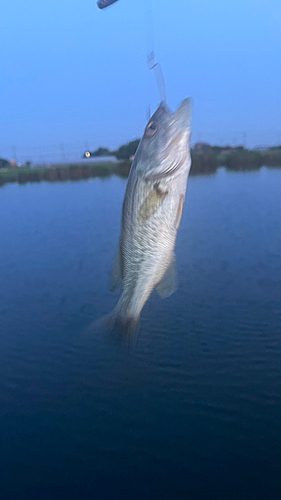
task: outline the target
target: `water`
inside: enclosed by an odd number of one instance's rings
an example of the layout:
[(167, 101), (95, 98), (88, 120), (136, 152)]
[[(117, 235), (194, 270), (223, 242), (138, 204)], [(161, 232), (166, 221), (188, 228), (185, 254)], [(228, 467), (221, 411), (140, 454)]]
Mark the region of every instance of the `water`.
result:
[(0, 189), (0, 331), (0, 496), (1, 500), (127, 499), (196, 500), (279, 499), (281, 488), (280, 311), (281, 287), (281, 170), (262, 170), (258, 172), (233, 174), (220, 170), (216, 175), (191, 178), (176, 250), (180, 280), (179, 292), (163, 302), (155, 292), (144, 308), (138, 342), (129, 351), (117, 336), (86, 330), (93, 320), (112, 310), (118, 298), (107, 291), (107, 278), (118, 240), (121, 206), (126, 182), (118, 178), (49, 184), (6, 185)]

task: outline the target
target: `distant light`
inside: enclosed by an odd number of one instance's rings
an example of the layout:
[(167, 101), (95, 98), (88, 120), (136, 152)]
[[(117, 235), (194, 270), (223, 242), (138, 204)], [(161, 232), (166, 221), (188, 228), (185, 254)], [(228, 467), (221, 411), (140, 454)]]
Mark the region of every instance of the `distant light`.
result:
[(89, 151), (88, 150), (85, 154), (86, 158), (89, 158), (91, 155)]

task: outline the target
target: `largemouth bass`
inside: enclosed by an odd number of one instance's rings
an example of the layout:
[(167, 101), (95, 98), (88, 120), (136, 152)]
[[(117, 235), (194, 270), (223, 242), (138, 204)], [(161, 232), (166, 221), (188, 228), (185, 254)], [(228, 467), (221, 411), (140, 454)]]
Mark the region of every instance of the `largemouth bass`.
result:
[(110, 290), (114, 290), (121, 284), (122, 291), (117, 304), (110, 317), (111, 325), (117, 325), (127, 332), (137, 329), (141, 312), (154, 287), (162, 298), (168, 297), (175, 291), (177, 284), (174, 251), (177, 233), (181, 220), (185, 197), (188, 177), (191, 165), (190, 148), (190, 125), (192, 108), (190, 99), (185, 99), (175, 113), (171, 112), (163, 101), (148, 123), (138, 148), (130, 171), (123, 204), (121, 231), (119, 246), (113, 265)]

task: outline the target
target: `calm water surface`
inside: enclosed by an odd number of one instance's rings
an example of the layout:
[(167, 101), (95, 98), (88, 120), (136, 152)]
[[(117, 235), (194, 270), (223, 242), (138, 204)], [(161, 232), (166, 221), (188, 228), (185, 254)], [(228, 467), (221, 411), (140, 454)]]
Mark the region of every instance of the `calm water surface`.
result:
[(107, 290), (108, 274), (118, 241), (121, 208), (126, 182), (118, 178), (50, 184), (6, 185), (0, 189), (0, 456), (0, 500), (59, 500), (70, 499), (124, 500), (166, 500), (189, 499), (196, 500), (279, 499), (281, 495), (281, 325), (281, 170), (262, 170), (258, 172), (233, 174), (220, 170), (216, 175), (190, 178), (185, 208), (177, 243), (177, 256), (180, 284), (178, 292), (163, 302), (155, 292), (144, 308), (138, 342), (128, 350), (117, 336), (86, 329), (91, 323), (114, 307), (118, 297)]

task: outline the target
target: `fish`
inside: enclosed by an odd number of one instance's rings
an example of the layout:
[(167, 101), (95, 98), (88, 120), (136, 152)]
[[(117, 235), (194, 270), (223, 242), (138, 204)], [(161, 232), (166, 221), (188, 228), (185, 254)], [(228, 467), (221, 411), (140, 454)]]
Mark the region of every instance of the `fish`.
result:
[(169, 297), (177, 288), (177, 276), (175, 260), (175, 243), (182, 216), (187, 186), (187, 181), (191, 166), (190, 145), (191, 130), (192, 100), (187, 97), (173, 114), (163, 100), (148, 122), (138, 147), (131, 167), (124, 197), (121, 224), (121, 231), (118, 248), (113, 264), (110, 281), (110, 290), (113, 291), (121, 286), (122, 290), (116, 306), (108, 319), (112, 328), (116, 326), (123, 332), (129, 333), (138, 331), (141, 312), (155, 287), (161, 298)]

